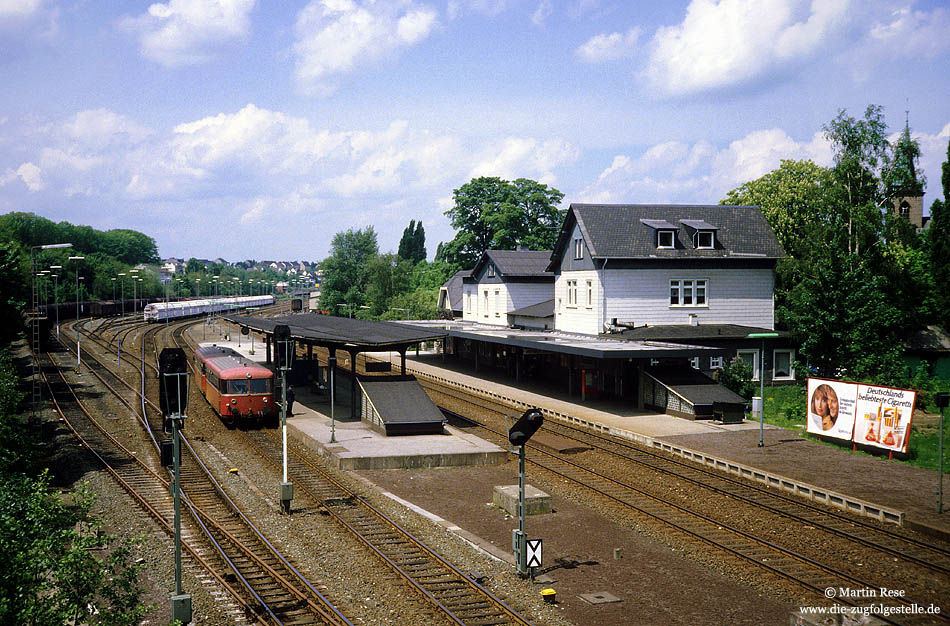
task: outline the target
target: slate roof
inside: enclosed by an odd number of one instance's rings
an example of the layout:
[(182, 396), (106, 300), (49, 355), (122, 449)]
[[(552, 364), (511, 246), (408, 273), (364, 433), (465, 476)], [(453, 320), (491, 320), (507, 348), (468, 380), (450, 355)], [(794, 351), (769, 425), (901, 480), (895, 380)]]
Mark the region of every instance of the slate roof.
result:
[(283, 317), (266, 318), (238, 315), (226, 315), (222, 318), (242, 327), (246, 327), (267, 334), (273, 333), (274, 327), (279, 324), (285, 324), (289, 326), (293, 338), (297, 340), (309, 341), (317, 345), (326, 345), (331, 344), (358, 348), (359, 350), (386, 349), (411, 345), (419, 342), (443, 338), (448, 334), (443, 330), (425, 329), (396, 322), (379, 322), (315, 314), (297, 314)]
[(685, 368), (681, 366), (661, 366), (645, 368), (646, 372), (678, 394), (695, 405), (710, 404), (721, 402), (733, 404), (744, 404), (746, 400), (701, 372), (692, 368)]
[(536, 304), (509, 311), (508, 315), (528, 317), (545, 318), (554, 318), (554, 299), (550, 299)]
[(446, 289), (448, 296), (448, 308), (452, 310), (462, 310), (463, 283), (463, 279), (471, 275), (471, 270), (460, 270), (441, 286)]
[(549, 277), (553, 283), (554, 277), (553, 272), (547, 269), (552, 255), (551, 251), (513, 250), (486, 250), (471, 271), (471, 277), (476, 277), (487, 262), (492, 262), (500, 276), (504, 278)]
[[(778, 259), (785, 257), (785, 253), (758, 206), (703, 205), (571, 204), (564, 222), (548, 269), (553, 269), (560, 258), (576, 223), (585, 239), (592, 258), (645, 259), (745, 258)], [(691, 236), (697, 226), (716, 230), (716, 245), (714, 249), (694, 249)], [(671, 249), (657, 249), (655, 237), (656, 228), (668, 228), (675, 227), (675, 247)]]

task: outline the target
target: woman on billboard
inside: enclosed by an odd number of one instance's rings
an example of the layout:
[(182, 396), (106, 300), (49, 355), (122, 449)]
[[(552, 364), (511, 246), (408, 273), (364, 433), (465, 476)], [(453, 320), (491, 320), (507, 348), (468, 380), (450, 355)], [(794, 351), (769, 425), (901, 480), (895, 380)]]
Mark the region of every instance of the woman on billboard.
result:
[(839, 404), (837, 394), (831, 386), (826, 384), (821, 384), (815, 390), (812, 396), (810, 406), (813, 417), (816, 421), (820, 423), (822, 429), (826, 431), (832, 429), (838, 417)]

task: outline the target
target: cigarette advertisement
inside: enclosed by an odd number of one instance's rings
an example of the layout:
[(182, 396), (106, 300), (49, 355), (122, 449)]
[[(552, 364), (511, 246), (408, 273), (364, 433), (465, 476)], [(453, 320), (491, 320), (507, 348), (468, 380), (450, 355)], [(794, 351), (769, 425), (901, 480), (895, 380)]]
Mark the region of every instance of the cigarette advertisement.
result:
[(849, 383), (824, 379), (808, 378), (808, 432), (900, 452), (907, 452), (911, 421), (916, 399), (916, 391)]
[(879, 447), (894, 451), (907, 452), (911, 419), (915, 405), (916, 395), (915, 391), (883, 387), (875, 387), (864, 385), (857, 385), (856, 423), (853, 442)]

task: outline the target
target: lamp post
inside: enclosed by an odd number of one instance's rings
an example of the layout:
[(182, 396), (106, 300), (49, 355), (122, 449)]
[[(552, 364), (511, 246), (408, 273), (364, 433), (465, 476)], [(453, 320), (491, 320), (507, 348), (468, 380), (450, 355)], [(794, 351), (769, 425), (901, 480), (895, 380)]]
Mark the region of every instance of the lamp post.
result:
[(78, 262), (84, 260), (84, 256), (70, 256), (67, 260), (75, 261), (77, 262), (76, 271), (76, 317), (77, 323), (76, 327), (77, 343), (77, 374), (81, 374), (81, 328), (78, 323), (80, 315), (79, 304), (79, 282), (80, 278), (79, 273), (79, 267)]
[[(54, 303), (56, 311), (56, 331), (57, 343), (59, 340), (60, 335), (59, 332), (59, 317), (58, 313), (59, 309), (58, 304), (58, 274), (52, 274), (54, 281)], [(61, 270), (63, 266), (59, 265), (51, 265), (50, 268), (52, 270)]]
[(124, 278), (127, 274), (123, 272), (118, 274), (118, 277), (121, 277), (119, 282), (120, 282), (121, 307), (121, 311), (123, 318), (125, 314), (124, 303), (124, 282), (125, 278)]
[(138, 269), (134, 268), (130, 270), (131, 279), (133, 287), (133, 318), (137, 311), (136, 283)]
[(746, 336), (750, 339), (761, 339), (760, 368), (760, 423), (758, 447), (764, 447), (764, 403), (765, 405), (764, 392), (765, 362), (765, 339), (777, 338), (780, 334), (773, 332), (767, 332), (765, 333), (751, 333)]
[(31, 246), (31, 275), (33, 318), (31, 325), (34, 356), (31, 363), (32, 371), (31, 424), (35, 418), (35, 411), (41, 399), (40, 371), (38, 357), (40, 351), (39, 310), (39, 295), (37, 291), (36, 277), (37, 269), (37, 254), (39, 250), (48, 249), (71, 247), (72, 243), (62, 243), (58, 244), (51, 244)]

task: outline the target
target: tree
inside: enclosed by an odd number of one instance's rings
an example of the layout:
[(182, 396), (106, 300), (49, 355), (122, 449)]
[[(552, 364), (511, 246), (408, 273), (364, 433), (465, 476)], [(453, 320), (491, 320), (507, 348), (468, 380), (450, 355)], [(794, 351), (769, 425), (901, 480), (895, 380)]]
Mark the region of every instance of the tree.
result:
[(20, 266), (21, 255), (18, 246), (14, 243), (0, 243), (0, 343), (6, 345), (20, 332), (23, 323), (21, 313), (27, 300), (28, 288), (25, 278)]
[(425, 232), (421, 221), (417, 223), (412, 219), (407, 227), (404, 231), (398, 247), (398, 256), (415, 264), (426, 259), (425, 239)]
[(560, 191), (528, 179), (519, 179), (512, 183), (496, 177), (479, 177), (453, 191), (454, 206), (446, 212), (457, 232), (453, 240), (439, 246), (436, 258), (463, 268), (471, 268), (483, 252), (489, 249), (514, 249), (520, 245), (533, 250), (552, 249), (565, 212), (556, 207), (564, 197)]
[(856, 254), (879, 239), (883, 228), (882, 208), (884, 197), (883, 190), (878, 174), (881, 164), (887, 162), (890, 146), (886, 137), (887, 126), (883, 119), (883, 109), (878, 105), (869, 105), (865, 111), (864, 119), (858, 120), (847, 115), (845, 110), (840, 110), (836, 118), (824, 126), (825, 136), (834, 151), (834, 166), (832, 170), (837, 189), (841, 194), (838, 205), (846, 220), (848, 236), (846, 250), (852, 254)]
[(369, 261), (378, 255), (377, 235), (371, 225), (363, 229), (351, 229), (335, 234), (331, 244), (331, 255), (321, 263), (324, 275), (320, 304), (320, 309), (335, 309), (337, 304), (348, 304), (353, 308), (365, 303), (365, 291), (368, 275), (367, 269)]
[(950, 282), (950, 142), (948, 142), (947, 159), (942, 165), (942, 174), (941, 178), (943, 194), (943, 199), (936, 198), (931, 206), (931, 221), (926, 234), (929, 254), (930, 267), (934, 284), (942, 287), (934, 293), (937, 300), (938, 321), (946, 328), (950, 328), (950, 290), (946, 289)]

